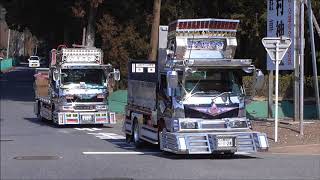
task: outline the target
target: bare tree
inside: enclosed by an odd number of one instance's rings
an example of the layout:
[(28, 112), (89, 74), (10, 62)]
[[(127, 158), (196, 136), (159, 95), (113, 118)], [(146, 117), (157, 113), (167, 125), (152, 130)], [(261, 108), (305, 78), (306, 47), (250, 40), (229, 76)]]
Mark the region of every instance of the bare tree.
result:
[[(98, 7), (104, 0), (78, 0), (78, 2), (77, 0), (72, 8), (73, 12), (73, 14), (77, 17), (82, 18), (87, 14), (88, 21), (87, 22), (87, 26), (85, 38), (82, 38), (86, 40), (85, 44), (86, 46), (90, 46), (90, 47), (94, 46), (95, 42), (95, 36), (96, 30), (95, 26), (96, 22), (96, 18)], [(86, 7), (88, 7), (87, 12), (85, 11), (86, 1), (90, 4)]]
[(86, 35), (86, 45), (92, 47), (94, 46), (95, 42), (95, 20), (97, 12), (97, 9), (100, 3), (102, 3), (102, 0), (91, 0), (90, 3), (88, 15), (88, 19)]
[(161, 0), (154, 0), (153, 11), (153, 19), (151, 35), (150, 46), (151, 44), (151, 50), (149, 56), (149, 60), (154, 61), (156, 61), (157, 57), (158, 41), (158, 34), (160, 22), (160, 14), (161, 4)]

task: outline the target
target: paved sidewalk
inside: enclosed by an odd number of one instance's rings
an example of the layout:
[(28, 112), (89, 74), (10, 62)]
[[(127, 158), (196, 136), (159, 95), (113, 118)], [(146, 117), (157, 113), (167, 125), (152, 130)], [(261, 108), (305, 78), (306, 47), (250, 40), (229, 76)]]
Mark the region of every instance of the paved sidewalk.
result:
[(271, 153), (291, 154), (298, 155), (320, 155), (320, 144), (307, 144), (305, 145), (299, 145), (289, 146), (275, 147), (271, 147), (269, 151)]

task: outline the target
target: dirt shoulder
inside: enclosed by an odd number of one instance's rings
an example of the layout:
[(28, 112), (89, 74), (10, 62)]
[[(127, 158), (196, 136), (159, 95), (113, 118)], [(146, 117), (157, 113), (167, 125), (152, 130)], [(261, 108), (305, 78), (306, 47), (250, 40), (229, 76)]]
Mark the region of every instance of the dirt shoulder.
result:
[(300, 135), (300, 123), (291, 122), (287, 122), (279, 123), (278, 138), (278, 142), (274, 142), (274, 123), (269, 121), (268, 122), (264, 121), (254, 121), (252, 125), (254, 130), (259, 132), (263, 132), (267, 134), (269, 141), (270, 148), (269, 152), (273, 153), (306, 154), (320, 154), (320, 121), (318, 120), (316, 121), (307, 121), (304, 125), (304, 135)]

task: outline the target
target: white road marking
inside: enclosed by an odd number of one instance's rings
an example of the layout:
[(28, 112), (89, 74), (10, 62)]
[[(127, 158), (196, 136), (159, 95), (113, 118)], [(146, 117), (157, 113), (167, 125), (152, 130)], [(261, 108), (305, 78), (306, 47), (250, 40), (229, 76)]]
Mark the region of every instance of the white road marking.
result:
[(124, 136), (113, 133), (86, 133), (88, 134), (96, 136), (97, 138), (104, 139), (120, 139), (118, 140), (122, 139), (126, 139), (125, 138)]
[(250, 155), (252, 153), (244, 152), (235, 152), (236, 155)]
[(103, 129), (95, 128), (73, 128), (80, 131), (91, 131), (89, 132), (99, 131)]
[(125, 146), (120, 148), (129, 149), (137, 149), (135, 147), (131, 146)]
[(93, 130), (95, 130), (98, 131), (103, 129), (95, 128), (90, 128)]
[(89, 155), (139, 155), (148, 154), (152, 155), (153, 154), (158, 154), (162, 152), (82, 152), (82, 154)]

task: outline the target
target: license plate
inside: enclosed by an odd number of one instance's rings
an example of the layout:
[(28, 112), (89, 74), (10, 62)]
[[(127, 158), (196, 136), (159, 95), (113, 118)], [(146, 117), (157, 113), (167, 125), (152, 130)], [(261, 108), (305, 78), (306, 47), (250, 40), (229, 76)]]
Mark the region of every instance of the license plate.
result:
[(218, 139), (218, 145), (217, 143), (218, 147), (232, 147), (233, 145), (233, 139), (231, 138), (222, 138)]
[(82, 120), (87, 121), (91, 121), (93, 119), (92, 115), (82, 115), (81, 118)]

